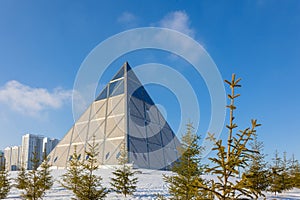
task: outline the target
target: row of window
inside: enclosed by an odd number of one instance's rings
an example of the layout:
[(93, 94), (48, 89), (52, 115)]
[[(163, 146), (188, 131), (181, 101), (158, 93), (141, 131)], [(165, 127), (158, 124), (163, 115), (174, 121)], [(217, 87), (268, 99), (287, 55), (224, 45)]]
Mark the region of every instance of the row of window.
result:
[(123, 79), (121, 80), (115, 81), (107, 85), (96, 99), (96, 101), (110, 97), (119, 95), (124, 93), (124, 81)]
[[(109, 160), (110, 153), (109, 151), (105, 156), (106, 161), (108, 158)], [(119, 151), (116, 155), (116, 159), (118, 159), (120, 157), (121, 153)], [(53, 161), (54, 163), (58, 160), (58, 156), (57, 155)], [(69, 158), (69, 160), (70, 162), (73, 158), (72, 154)], [(90, 155), (86, 155), (85, 160), (88, 160), (89, 156)], [(78, 160), (80, 160), (81, 156), (81, 155), (80, 153), (77, 159)]]

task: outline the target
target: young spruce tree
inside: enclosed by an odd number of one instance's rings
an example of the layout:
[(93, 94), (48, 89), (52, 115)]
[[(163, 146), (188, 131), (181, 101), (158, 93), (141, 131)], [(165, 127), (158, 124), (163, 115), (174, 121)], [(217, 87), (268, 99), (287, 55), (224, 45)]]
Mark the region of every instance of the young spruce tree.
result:
[(256, 135), (255, 134), (253, 142), (251, 142), (251, 149), (253, 150), (252, 154), (250, 158), (249, 166), (246, 170), (242, 177), (241, 185), (250, 190), (250, 192), (254, 195), (256, 199), (261, 196), (265, 196), (263, 192), (264, 191), (266, 191), (268, 186), (269, 186), (268, 177), (268, 173), (267, 164), (264, 159), (265, 159), (265, 155), (263, 153), (263, 143), (259, 141), (258, 140)]
[[(0, 199), (2, 199), (6, 198), (9, 192), (11, 187), (10, 182), (9, 176), (7, 170), (5, 169), (5, 165), (6, 164), (2, 163), (0, 165)], [(1, 161), (2, 156), (2, 154), (0, 157)]]
[(268, 189), (268, 191), (272, 192), (276, 195), (277, 193), (281, 193), (283, 190), (282, 184), (283, 176), (283, 172), (284, 170), (281, 164), (282, 163), (282, 159), (279, 156), (279, 154), (277, 150), (276, 149), (275, 156), (272, 160), (272, 165), (270, 165), (269, 180), (270, 185)]
[(80, 184), (81, 178), (80, 180), (83, 171), (82, 162), (80, 159), (80, 157), (77, 153), (77, 147), (75, 146), (74, 152), (71, 157), (71, 158), (68, 163), (68, 166), (67, 171), (62, 177), (61, 185), (65, 188), (72, 191), (75, 194), (78, 188), (79, 182)]
[(128, 158), (127, 153), (125, 147), (125, 143), (124, 141), (121, 147), (120, 155), (118, 159), (120, 167), (119, 167), (114, 171), (112, 172), (114, 176), (115, 177), (111, 178), (111, 182), (112, 190), (118, 193), (119, 193), (123, 194), (126, 198), (127, 195), (132, 195), (136, 190), (138, 179), (138, 178), (133, 176), (137, 173), (137, 171), (133, 171), (132, 167), (133, 166), (128, 164)]
[(98, 176), (94, 174), (97, 169), (99, 169), (99, 165), (97, 164), (98, 148), (98, 144), (95, 143), (95, 137), (93, 137), (93, 142), (92, 144), (88, 144), (89, 149), (85, 152), (86, 156), (86, 160), (82, 163), (82, 171), (80, 174), (79, 178), (80, 180), (74, 193), (79, 200), (95, 200), (104, 199), (108, 192), (106, 188), (102, 187), (101, 180), (102, 182), (102, 180), (101, 176)]
[(51, 174), (50, 168), (51, 166), (48, 161), (48, 159), (46, 153), (46, 149), (43, 154), (43, 159), (41, 165), (39, 167), (38, 174), (40, 178), (38, 182), (38, 184), (40, 187), (41, 196), (43, 196), (47, 190), (51, 189), (51, 188), (53, 185), (53, 178)]
[(242, 196), (246, 196), (252, 198), (252, 193), (241, 184), (241, 180), (236, 180), (235, 177), (239, 176), (239, 168), (244, 168), (247, 166), (247, 162), (251, 156), (251, 150), (247, 146), (248, 142), (252, 140), (257, 128), (261, 124), (257, 124), (257, 120), (251, 120), (251, 127), (238, 131), (235, 135), (234, 132), (235, 128), (237, 128), (237, 124), (234, 121), (234, 111), (236, 108), (234, 100), (241, 95), (235, 93), (235, 88), (242, 86), (238, 84), (241, 79), (236, 79), (235, 74), (232, 75), (232, 80), (230, 81), (224, 80), (229, 85), (231, 92), (228, 96), (230, 103), (227, 107), (229, 110), (229, 124), (226, 126), (228, 130), (228, 139), (225, 145), (222, 140), (217, 140), (213, 134), (209, 134), (209, 138), (208, 139), (213, 141), (215, 146), (212, 150), (216, 152), (216, 157), (208, 158), (212, 161), (213, 165), (206, 168), (206, 172), (216, 175), (218, 180), (216, 181), (212, 179), (208, 181), (208, 184), (198, 186), (213, 194), (215, 198), (224, 200), (240, 198)]
[(299, 161), (294, 158), (294, 154), (292, 157), (291, 164), (290, 172), (290, 176), (292, 180), (293, 187), (300, 188), (300, 166)]
[(275, 157), (272, 159), (273, 163), (270, 167), (270, 171), (269, 180), (270, 184), (269, 191), (273, 192), (276, 195), (278, 193), (289, 190), (293, 188), (293, 180), (290, 174), (290, 160), (288, 160), (286, 156), (286, 152), (284, 153), (283, 158), (283, 159), (279, 157), (278, 151), (275, 152)]
[(283, 178), (282, 183), (282, 187), (283, 191), (291, 190), (293, 187), (293, 181), (290, 173), (291, 167), (291, 160), (287, 158), (287, 152), (285, 152), (283, 153), (282, 166), (283, 170), (282, 175)]
[(199, 184), (203, 185), (204, 181), (201, 177), (203, 170), (203, 165), (200, 164), (201, 158), (201, 153), (203, 148), (199, 146), (198, 142), (200, 137), (194, 133), (193, 130), (192, 124), (188, 123), (187, 126), (187, 132), (182, 136), (181, 141), (181, 146), (179, 150), (182, 156), (174, 164), (171, 169), (175, 174), (171, 176), (164, 175), (164, 181), (168, 183), (168, 187), (169, 193), (172, 197), (172, 199), (184, 200), (199, 199), (207, 199), (207, 194), (202, 189), (198, 187)]
[(18, 189), (23, 190), (26, 186), (26, 180), (27, 176), (26, 175), (26, 171), (23, 164), (21, 164), (21, 167), (19, 173), (18, 171), (18, 175), (15, 181), (16, 181), (16, 183), (15, 187)]
[(39, 170), (38, 168), (40, 161), (37, 152), (33, 152), (33, 157), (31, 161), (33, 166), (33, 169), (29, 171), (25, 171), (24, 167), (22, 167), (20, 171), (16, 180), (17, 184), (16, 187), (19, 189), (23, 190), (21, 196), (25, 199), (31, 200), (35, 200), (42, 199), (42, 198), (47, 190), (48, 190), (52, 187), (53, 183), (52, 177), (50, 173), (50, 166), (47, 159), (46, 155), (44, 153), (42, 165), (41, 163)]

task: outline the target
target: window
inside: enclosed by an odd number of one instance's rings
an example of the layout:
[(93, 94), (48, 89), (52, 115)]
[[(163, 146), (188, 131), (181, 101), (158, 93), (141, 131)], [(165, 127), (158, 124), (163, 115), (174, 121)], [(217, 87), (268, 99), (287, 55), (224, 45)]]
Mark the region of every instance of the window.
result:
[(110, 152), (108, 152), (105, 157), (107, 161), (108, 157), (109, 159)]
[(119, 158), (121, 154), (119, 151), (116, 155), (116, 159), (120, 159)]
[(109, 96), (114, 96), (124, 93), (124, 80), (121, 80), (117, 81), (110, 83), (109, 88)]
[(147, 103), (151, 105), (154, 105), (154, 103), (151, 98), (148, 94), (144, 87), (142, 86), (141, 86), (135, 90), (132, 95), (133, 96), (141, 100), (146, 102)]
[(57, 157), (54, 159), (54, 163), (57, 161), (58, 157)]
[(119, 71), (118, 73), (117, 71), (117, 73), (113, 78), (112, 80), (118, 79), (122, 77), (124, 77), (124, 67), (122, 67)]
[(107, 98), (107, 85), (96, 99), (96, 101)]

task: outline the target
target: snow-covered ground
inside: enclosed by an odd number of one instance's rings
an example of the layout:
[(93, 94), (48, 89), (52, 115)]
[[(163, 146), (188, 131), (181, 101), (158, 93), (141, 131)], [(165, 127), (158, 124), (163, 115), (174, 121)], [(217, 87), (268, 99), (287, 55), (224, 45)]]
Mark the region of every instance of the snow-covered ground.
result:
[[(139, 179), (137, 190), (134, 195), (127, 198), (128, 199), (143, 199), (147, 200), (152, 199), (156, 199), (156, 194), (160, 194), (168, 197), (167, 187), (162, 178), (164, 174), (170, 175), (172, 173), (167, 171), (150, 170), (142, 169), (140, 174), (136, 174)], [(65, 189), (59, 184), (60, 177), (65, 173), (65, 170), (52, 170), (52, 173), (55, 180), (54, 184), (51, 190), (47, 192), (44, 199), (47, 200), (69, 200), (72, 196), (72, 192)], [(293, 190), (280, 194), (276, 196), (272, 194), (267, 194), (267, 199), (289, 200), (293, 200), (300, 199), (300, 189), (293, 189)], [(102, 182), (105, 187), (110, 187), (109, 183), (112, 176), (112, 169), (105, 167), (96, 172), (97, 174), (102, 176), (103, 180)], [(17, 188), (12, 188), (7, 199), (20, 199), (20, 192)], [(124, 199), (121, 195), (114, 193), (109, 193), (106, 199), (111, 200), (117, 200)], [(17, 176), (17, 172), (11, 172), (11, 177), (14, 178)]]

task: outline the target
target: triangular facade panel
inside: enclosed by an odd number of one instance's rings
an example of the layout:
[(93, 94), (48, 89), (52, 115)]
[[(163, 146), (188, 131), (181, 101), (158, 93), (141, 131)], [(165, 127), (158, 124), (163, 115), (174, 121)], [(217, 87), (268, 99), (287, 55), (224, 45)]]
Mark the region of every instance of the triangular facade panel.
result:
[(56, 147), (49, 155), (51, 165), (61, 168), (66, 168), (69, 160), (74, 151), (76, 145), (77, 153), (81, 159), (86, 159), (85, 151), (88, 147), (87, 143), (92, 143), (94, 137), (95, 141), (98, 145), (99, 155), (98, 160), (100, 164), (107, 165), (117, 165), (120, 154), (121, 145), (125, 142), (129, 160), (136, 167), (154, 169), (167, 169), (172, 163), (178, 159), (179, 155), (177, 149), (181, 144), (145, 89), (127, 62), (126, 62), (106, 86), (100, 93), (92, 104), (87, 109)]

